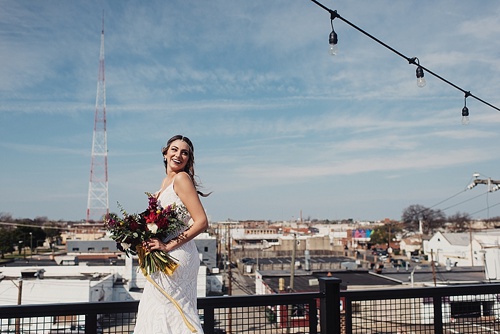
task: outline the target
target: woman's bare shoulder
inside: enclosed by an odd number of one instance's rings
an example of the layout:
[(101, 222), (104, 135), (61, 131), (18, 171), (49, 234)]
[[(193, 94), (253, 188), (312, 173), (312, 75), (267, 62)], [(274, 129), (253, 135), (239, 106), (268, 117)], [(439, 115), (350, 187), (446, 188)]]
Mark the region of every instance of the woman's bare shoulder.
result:
[(187, 172), (183, 171), (178, 173), (177, 173), (175, 177), (175, 181), (178, 182), (178, 181), (182, 182), (186, 182), (187, 181), (192, 182), (191, 178)]
[(184, 172), (179, 172), (175, 177), (175, 181), (174, 179), (175, 185), (176, 185), (183, 188), (186, 187), (190, 187), (188, 188), (194, 187), (193, 181), (192, 180), (188, 173)]

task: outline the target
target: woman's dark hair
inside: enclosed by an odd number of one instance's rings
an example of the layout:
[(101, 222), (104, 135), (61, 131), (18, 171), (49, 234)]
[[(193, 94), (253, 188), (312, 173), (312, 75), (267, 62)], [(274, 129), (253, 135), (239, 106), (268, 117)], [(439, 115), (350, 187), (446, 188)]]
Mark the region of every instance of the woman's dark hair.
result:
[[(186, 143), (189, 147), (189, 155), (188, 160), (184, 169), (184, 170), (190, 177), (196, 189), (198, 194), (206, 198), (211, 193), (205, 194), (198, 190), (198, 184), (195, 179), (196, 175), (194, 169), (194, 147), (190, 139), (182, 135), (175, 135), (168, 140), (165, 147), (162, 148), (162, 155), (165, 155), (171, 145), (175, 141), (180, 140)], [(167, 161), (164, 160), (165, 168), (167, 165)]]

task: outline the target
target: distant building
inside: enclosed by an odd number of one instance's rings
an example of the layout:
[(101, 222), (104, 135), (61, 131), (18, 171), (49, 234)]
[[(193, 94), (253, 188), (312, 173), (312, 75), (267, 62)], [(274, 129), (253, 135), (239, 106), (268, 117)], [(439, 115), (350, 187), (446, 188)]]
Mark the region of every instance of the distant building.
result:
[(451, 264), (453, 266), (484, 266), (484, 254), (480, 253), (482, 249), (481, 242), (477, 239), (481, 237), (476, 233), (450, 233), (436, 232), (430, 239), (430, 240), (424, 243), (424, 252), (428, 257), (429, 260), (433, 260), (441, 265)]
[(492, 230), (486, 230), (457, 233), (448, 233), (438, 232), (431, 237), (427, 242), (424, 242), (424, 251), (429, 260), (433, 260), (441, 266), (450, 267), (460, 267), (465, 266), (484, 267), (485, 278), (491, 281), (496, 280), (500, 280), (500, 230), (494, 229)]
[[(391, 287), (399, 284), (388, 279), (372, 274), (365, 270), (357, 271), (308, 272), (301, 270), (296, 270), (294, 276), (294, 292), (319, 292), (319, 277), (333, 277), (341, 279), (341, 289), (345, 290), (350, 287), (358, 286), (381, 287)], [(276, 322), (278, 327), (284, 329), (291, 327), (293, 328), (293, 333), (300, 333), (308, 331), (309, 321), (309, 313), (307, 304), (293, 304), (289, 306), (285, 305), (277, 305), (270, 307), (266, 310), (268, 314), (268, 318)], [(290, 275), (290, 271), (262, 271), (256, 273), (255, 280), (255, 284), (256, 294), (278, 294), (290, 292), (291, 279)], [(319, 308), (319, 299), (316, 304)]]
[(210, 236), (208, 233), (200, 233), (194, 240), (200, 255), (200, 258), (203, 263), (208, 269), (212, 273), (215, 267), (217, 270), (217, 240), (214, 236)]
[(66, 244), (67, 241), (72, 240), (95, 240), (100, 239), (106, 236), (106, 230), (103, 223), (79, 223), (68, 225), (67, 229), (61, 233), (61, 240), (62, 244)]
[(17, 305), (18, 289), (10, 280), (16, 280), (22, 277), (23, 281), (21, 299), (21, 304), (40, 304), (61, 303), (84, 302), (113, 301), (114, 283), (118, 275), (121, 276), (118, 267), (56, 266), (44, 266), (43, 268), (39, 267), (2, 267), (1, 270), (6, 279), (0, 281), (0, 289), (2, 296), (0, 304), (5, 305)]
[(69, 253), (114, 253), (121, 252), (117, 248), (116, 241), (109, 239), (105, 239), (101, 240), (66, 240), (66, 251)]
[[(18, 290), (10, 280), (24, 278), (22, 304), (79, 302), (114, 301), (137, 300), (141, 297), (146, 280), (142, 273), (138, 269), (138, 262), (136, 257), (129, 258), (117, 249), (115, 240), (102, 240), (68, 240), (66, 246), (69, 253), (62, 255), (47, 255), (45, 260), (34, 258), (25, 266), (8, 266), (0, 268), (0, 275), (6, 279), (0, 280), (0, 304), (7, 305), (13, 305), (17, 303)], [(200, 255), (200, 267), (198, 275), (197, 297), (203, 297), (212, 293), (212, 289), (217, 293), (222, 293), (222, 278), (218, 273), (216, 265), (217, 244), (215, 238), (203, 233), (194, 239)]]
[(408, 237), (407, 237), (401, 240), (400, 243), (400, 248), (402, 253), (406, 254), (408, 258), (410, 258), (412, 253), (415, 254), (415, 253), (419, 253), (422, 249), (422, 239), (420, 235), (416, 235)]

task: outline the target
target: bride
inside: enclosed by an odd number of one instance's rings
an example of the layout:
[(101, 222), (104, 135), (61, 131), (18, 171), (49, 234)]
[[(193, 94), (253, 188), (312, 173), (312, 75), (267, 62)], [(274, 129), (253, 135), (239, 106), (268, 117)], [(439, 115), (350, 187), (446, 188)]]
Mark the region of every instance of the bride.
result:
[[(156, 193), (160, 206), (165, 207), (173, 203), (185, 206), (189, 214), (186, 218), (187, 228), (169, 241), (154, 238), (144, 242), (144, 247), (148, 250), (163, 250), (179, 261), (179, 265), (171, 277), (159, 271), (151, 274), (151, 279), (177, 302), (182, 310), (186, 319), (194, 328), (197, 333), (203, 333), (197, 309), (197, 277), (200, 264), (198, 252), (193, 238), (208, 228), (208, 220), (199, 196), (209, 196), (197, 190), (194, 169), (194, 147), (189, 139), (181, 135), (176, 135), (168, 140), (167, 144), (162, 150), (166, 172), (166, 176), (163, 181), (160, 190)], [(189, 329), (177, 307), (165, 297), (162, 291), (148, 281), (145, 287), (140, 301), (134, 334), (175, 334), (192, 333), (194, 329)]]

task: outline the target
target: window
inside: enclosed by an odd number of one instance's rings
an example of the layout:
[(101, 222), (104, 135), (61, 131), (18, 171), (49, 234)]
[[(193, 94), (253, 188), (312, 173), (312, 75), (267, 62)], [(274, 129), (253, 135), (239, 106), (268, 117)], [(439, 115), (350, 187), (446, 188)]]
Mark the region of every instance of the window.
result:
[(292, 304), (291, 315), (293, 317), (305, 317), (307, 312), (306, 309), (306, 305), (304, 304), (294, 304), (293, 306)]
[(208, 252), (208, 248), (206, 245), (204, 248), (204, 252)]

